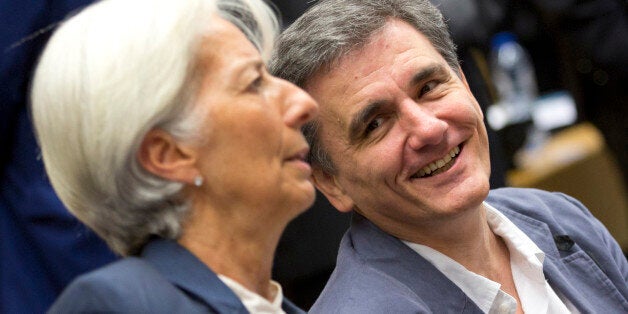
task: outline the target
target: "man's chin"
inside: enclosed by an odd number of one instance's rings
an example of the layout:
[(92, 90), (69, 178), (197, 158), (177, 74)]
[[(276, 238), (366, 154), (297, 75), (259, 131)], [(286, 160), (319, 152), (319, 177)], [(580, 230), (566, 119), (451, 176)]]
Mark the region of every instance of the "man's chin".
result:
[(446, 192), (440, 197), (434, 199), (431, 203), (436, 207), (444, 207), (448, 209), (445, 211), (455, 212), (459, 212), (475, 208), (481, 205), (488, 195), (490, 187), (488, 179), (482, 180), (477, 180), (477, 182), (464, 182), (467, 184), (462, 184)]

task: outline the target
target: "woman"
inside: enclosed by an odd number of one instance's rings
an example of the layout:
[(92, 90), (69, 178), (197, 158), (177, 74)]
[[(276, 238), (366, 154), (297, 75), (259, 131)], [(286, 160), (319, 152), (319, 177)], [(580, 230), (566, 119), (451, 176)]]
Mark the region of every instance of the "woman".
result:
[(99, 234), (124, 259), (79, 278), (68, 287), (51, 308), (51, 312), (113, 311), (118, 312), (171, 313), (222, 312), (288, 313), (301, 311), (282, 298), (281, 287), (270, 279), (274, 252), (281, 234), (288, 222), (313, 203), (314, 189), (309, 179), (311, 169), (305, 160), (308, 148), (299, 128), (316, 114), (317, 105), (306, 93), (287, 82), (271, 76), (265, 70), (264, 61), (271, 48), (277, 26), (273, 13), (259, 0), (105, 0), (88, 7), (67, 21), (56, 31), (45, 49), (37, 68), (32, 89), (32, 114), (46, 169), (54, 188), (70, 211)]

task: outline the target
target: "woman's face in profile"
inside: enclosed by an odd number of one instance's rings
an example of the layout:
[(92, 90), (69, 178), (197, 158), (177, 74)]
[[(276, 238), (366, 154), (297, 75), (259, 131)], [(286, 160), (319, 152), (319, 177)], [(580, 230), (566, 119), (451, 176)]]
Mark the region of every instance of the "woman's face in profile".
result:
[(206, 182), (201, 189), (218, 208), (222, 205), (242, 205), (260, 210), (254, 215), (259, 219), (270, 218), (277, 219), (276, 215), (285, 212), (290, 219), (311, 205), (315, 197), (314, 187), (310, 181), (311, 167), (304, 161), (308, 152), (308, 146), (300, 131), (300, 127), (315, 116), (318, 107), (314, 100), (305, 92), (286, 81), (274, 77), (267, 73), (259, 53), (240, 30), (230, 23), (220, 18), (214, 18), (208, 35), (203, 38), (199, 58), (201, 84), (196, 104), (206, 117), (200, 132), (203, 137), (202, 146), (198, 147), (200, 154), (199, 168)]

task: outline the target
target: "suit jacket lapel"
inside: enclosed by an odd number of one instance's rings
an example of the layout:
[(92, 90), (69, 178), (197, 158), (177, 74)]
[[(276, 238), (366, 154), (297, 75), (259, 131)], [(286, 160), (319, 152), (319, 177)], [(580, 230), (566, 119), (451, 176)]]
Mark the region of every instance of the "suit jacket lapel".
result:
[[(181, 289), (195, 296), (219, 313), (248, 313), (248, 311), (231, 289), (226, 286), (218, 277), (215, 273), (188, 251), (175, 242), (170, 240), (158, 239), (150, 242), (145, 248), (142, 253), (142, 258), (150, 263), (165, 277), (172, 283)], [(288, 314), (300, 314), (305, 312), (285, 298), (282, 300), (282, 308)]]
[(207, 304), (207, 306), (219, 313), (249, 313), (246, 309), (237, 296), (219, 279), (215, 273), (188, 251), (173, 240), (156, 239), (147, 244), (142, 253), (142, 258), (151, 264), (166, 278), (173, 284)]
[(586, 297), (571, 285), (570, 280), (566, 277), (570, 272), (563, 262), (556, 246), (553, 235), (548, 225), (543, 222), (530, 217), (505, 208), (500, 208), (493, 206), (501, 212), (507, 217), (531, 239), (545, 254), (545, 259), (543, 265), (543, 271), (548, 282), (556, 291), (561, 293), (575, 306), (583, 313), (590, 313), (595, 312), (586, 301)]
[(478, 307), (451, 281), (430, 263), (398, 239), (387, 234), (359, 214), (354, 213), (350, 234), (352, 243), (358, 255), (375, 268), (393, 277), (417, 294), (420, 299), (424, 302), (436, 313), (482, 313)]
[(286, 313), (287, 314), (304, 314), (307, 313), (300, 308), (295, 305), (290, 301), (284, 297), (282, 303), (282, 308)]

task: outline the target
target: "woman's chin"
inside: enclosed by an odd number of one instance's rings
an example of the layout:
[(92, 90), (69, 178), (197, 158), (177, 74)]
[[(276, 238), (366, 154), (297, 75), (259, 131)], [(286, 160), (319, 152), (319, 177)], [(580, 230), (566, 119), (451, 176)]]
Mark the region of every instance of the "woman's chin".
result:
[(308, 210), (314, 203), (316, 196), (316, 192), (314, 186), (308, 182), (308, 186), (303, 189), (299, 194), (294, 197), (290, 203), (294, 205), (290, 206), (295, 210), (296, 214), (294, 218)]

